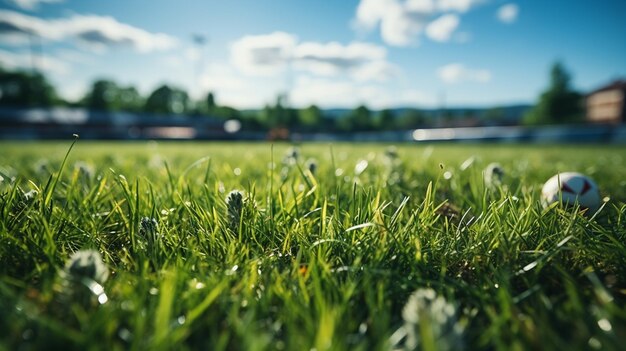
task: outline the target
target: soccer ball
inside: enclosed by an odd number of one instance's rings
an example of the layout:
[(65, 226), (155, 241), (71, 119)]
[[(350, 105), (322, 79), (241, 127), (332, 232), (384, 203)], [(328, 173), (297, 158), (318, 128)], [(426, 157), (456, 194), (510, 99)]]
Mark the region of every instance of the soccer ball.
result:
[(589, 213), (593, 213), (599, 209), (601, 201), (599, 190), (597, 184), (590, 178), (582, 174), (574, 172), (564, 172), (551, 177), (544, 185), (542, 189), (542, 200), (545, 207), (555, 202), (561, 201), (563, 204), (572, 206), (578, 204), (582, 210), (587, 209)]

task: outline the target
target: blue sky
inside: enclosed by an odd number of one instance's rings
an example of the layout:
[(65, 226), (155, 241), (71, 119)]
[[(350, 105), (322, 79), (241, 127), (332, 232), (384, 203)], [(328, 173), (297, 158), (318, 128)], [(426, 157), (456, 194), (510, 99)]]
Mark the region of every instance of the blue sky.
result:
[[(30, 69), (33, 64), (47, 74), (63, 96), (74, 99), (83, 95), (95, 78), (110, 78), (124, 85), (134, 85), (145, 95), (162, 83), (177, 85), (197, 97), (214, 90), (218, 103), (243, 108), (257, 108), (275, 100), (277, 94), (287, 92), (290, 104), (300, 107), (315, 103), (323, 107), (352, 107), (362, 103), (374, 108), (402, 106), (435, 107), (444, 103), (448, 106), (486, 106), (534, 102), (547, 83), (549, 67), (557, 60), (562, 61), (572, 74), (574, 87), (584, 92), (626, 75), (626, 3), (622, 0), (590, 1), (555, 0), (547, 1), (452, 0), (244, 0), (230, 1), (174, 0), (126, 1), (0, 0), (0, 64), (6, 67)], [(195, 32), (208, 38), (204, 45), (195, 45), (191, 38)], [(31, 43), (41, 46), (43, 55), (31, 56)]]

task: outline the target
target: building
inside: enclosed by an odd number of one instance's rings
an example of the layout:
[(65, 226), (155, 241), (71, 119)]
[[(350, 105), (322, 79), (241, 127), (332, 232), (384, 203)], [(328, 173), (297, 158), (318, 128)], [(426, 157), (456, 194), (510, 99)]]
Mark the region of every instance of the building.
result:
[(586, 95), (586, 118), (588, 122), (594, 123), (617, 124), (626, 122), (626, 80), (617, 80)]

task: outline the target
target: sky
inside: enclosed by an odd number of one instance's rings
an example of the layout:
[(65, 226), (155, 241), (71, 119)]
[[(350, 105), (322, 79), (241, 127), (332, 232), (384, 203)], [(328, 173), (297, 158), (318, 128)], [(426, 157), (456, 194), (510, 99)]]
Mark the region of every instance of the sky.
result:
[(44, 72), (63, 97), (71, 100), (82, 98), (95, 79), (111, 79), (124, 86), (133, 85), (145, 96), (161, 84), (169, 84), (187, 90), (193, 98), (200, 98), (210, 91), (214, 93), (218, 104), (244, 109), (259, 108), (274, 102), (279, 94), (285, 94), (289, 105), (299, 108), (314, 104), (324, 108), (352, 108), (360, 104), (376, 109), (398, 107), (482, 107), (533, 103), (547, 86), (550, 67), (559, 60), (571, 74), (573, 88), (585, 93), (626, 75), (626, 0), (552, 0), (548, 1), (452, 0), (235, 0), (228, 1), (200, 0), (118, 0), (96, 1), (62, 0), (0, 0), (0, 66), (11, 69), (37, 69)]

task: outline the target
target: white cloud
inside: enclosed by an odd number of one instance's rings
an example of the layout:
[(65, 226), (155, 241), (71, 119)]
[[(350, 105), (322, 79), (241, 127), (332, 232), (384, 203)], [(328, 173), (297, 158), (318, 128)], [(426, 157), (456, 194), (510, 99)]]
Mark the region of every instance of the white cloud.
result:
[(431, 39), (435, 41), (444, 42), (449, 41), (453, 33), (459, 25), (460, 21), (458, 16), (454, 14), (447, 14), (443, 15), (430, 23), (426, 28), (426, 35)]
[(392, 6), (385, 14), (381, 23), (381, 36), (386, 43), (396, 46), (406, 46), (416, 42), (418, 36), (423, 30), (429, 21), (431, 14), (419, 11), (415, 11), (401, 6)]
[(379, 85), (365, 85), (343, 80), (316, 78), (305, 76), (301, 76), (296, 80), (294, 88), (290, 96), (290, 100), (294, 106), (306, 106), (315, 104), (323, 108), (335, 108), (339, 107), (352, 108), (357, 105), (364, 104), (370, 108), (377, 109), (400, 106), (433, 105), (434, 99), (426, 94), (415, 90), (407, 90), (393, 91)]
[(511, 23), (515, 22), (517, 18), (519, 13), (519, 6), (513, 3), (509, 3), (500, 7), (497, 12), (497, 17), (501, 22), (506, 23)]
[(383, 47), (372, 44), (360, 42), (355, 42), (345, 45), (335, 42), (324, 43), (312, 42), (298, 42), (295, 36), (282, 32), (277, 32), (266, 35), (246, 36), (238, 40), (231, 45), (231, 61), (241, 72), (251, 75), (272, 75), (282, 72), (290, 65), (296, 71), (304, 71), (323, 76), (332, 76), (347, 75), (358, 80), (384, 80), (393, 76), (398, 69), (386, 60), (387, 50)]
[(233, 106), (239, 108), (257, 108), (275, 100), (278, 93), (284, 88), (281, 84), (282, 82), (276, 80), (269, 82), (265, 79), (256, 79), (252, 77), (243, 76), (235, 69), (231, 65), (214, 63), (207, 67), (200, 80), (201, 91), (205, 94), (209, 91), (214, 92), (218, 104), (222, 105)]
[(300, 44), (295, 48), (293, 57), (294, 67), (322, 75), (336, 75), (345, 72), (352, 72), (375, 62), (384, 62), (386, 55), (386, 49), (376, 45), (356, 42), (345, 45), (335, 42), (325, 43), (309, 42), (305, 42)]
[(472, 35), (468, 32), (459, 32), (455, 34), (453, 40), (457, 43), (461, 43), (461, 44), (470, 42), (472, 39)]
[(471, 7), (479, 2), (478, 0), (440, 0), (437, 2), (438, 8), (442, 11), (450, 11), (467, 12)]
[(55, 73), (61, 75), (67, 74), (70, 70), (68, 65), (63, 61), (51, 56), (42, 57), (36, 56), (33, 58), (30, 53), (19, 53), (0, 50), (0, 64), (6, 68), (13, 69), (32, 69), (33, 65), (37, 70), (46, 72), (47, 73)]
[(20, 8), (24, 10), (34, 10), (38, 9), (39, 5), (43, 3), (59, 3), (65, 1), (63, 0), (5, 0)]
[[(382, 39), (388, 44), (396, 46), (406, 46), (418, 43), (419, 38), (426, 28), (429, 38), (440, 41), (448, 41), (454, 30), (458, 27), (460, 20), (459, 16), (453, 13), (465, 13), (482, 1), (480, 0), (361, 0), (357, 8), (354, 22), (355, 28), (372, 30), (379, 26)], [(444, 14), (432, 23), (434, 17)], [(437, 22), (443, 19), (445, 22)]]
[(357, 25), (360, 25), (370, 29), (372, 29), (383, 19), (384, 15), (389, 9), (391, 7), (399, 6), (398, 5), (396, 0), (361, 0), (357, 8), (356, 15), (358, 20)]
[(383, 82), (399, 76), (401, 73), (401, 69), (398, 67), (392, 64), (382, 60), (378, 61), (374, 61), (370, 63), (362, 65), (352, 70), (350, 76), (355, 80), (360, 82), (371, 81), (376, 81)]
[(251, 74), (274, 74), (285, 69), (291, 58), (297, 41), (296, 37), (290, 34), (283, 32), (275, 32), (267, 35), (251, 35), (240, 38), (231, 45), (231, 57), (234, 65), (244, 72)]
[(70, 62), (74, 64), (83, 64), (92, 62), (94, 57), (84, 52), (71, 49), (58, 49), (54, 52), (54, 56), (61, 60), (66, 62)]
[(0, 38), (7, 38), (14, 42), (20, 41), (25, 42), (29, 40), (30, 35), (48, 40), (59, 41), (72, 38), (94, 50), (99, 51), (112, 47), (127, 47), (143, 53), (171, 49), (177, 45), (177, 40), (169, 35), (158, 33), (151, 33), (142, 29), (118, 22), (115, 18), (111, 17), (91, 15), (74, 15), (68, 18), (45, 20), (11, 11), (0, 11)]
[(491, 80), (491, 74), (488, 70), (482, 69), (471, 69), (466, 67), (462, 64), (458, 63), (453, 63), (440, 67), (437, 72), (440, 79), (446, 83), (451, 83), (451, 84), (469, 81), (472, 82), (476, 82), (485, 83)]

